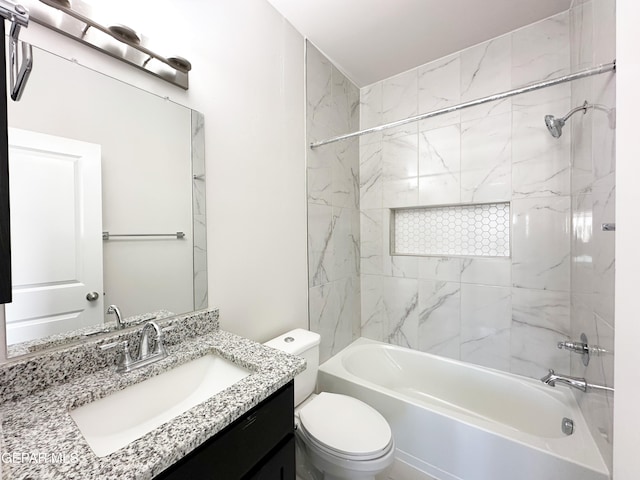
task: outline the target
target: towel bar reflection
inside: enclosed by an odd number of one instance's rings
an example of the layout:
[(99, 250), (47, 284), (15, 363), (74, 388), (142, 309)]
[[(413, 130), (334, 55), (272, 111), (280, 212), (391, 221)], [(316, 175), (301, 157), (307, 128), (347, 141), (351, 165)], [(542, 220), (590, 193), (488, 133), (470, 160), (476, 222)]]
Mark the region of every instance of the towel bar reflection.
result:
[(108, 231), (102, 232), (102, 240), (108, 240), (113, 237), (174, 237), (177, 239), (181, 239), (185, 238), (185, 233), (180, 231), (175, 233), (159, 234), (112, 234)]

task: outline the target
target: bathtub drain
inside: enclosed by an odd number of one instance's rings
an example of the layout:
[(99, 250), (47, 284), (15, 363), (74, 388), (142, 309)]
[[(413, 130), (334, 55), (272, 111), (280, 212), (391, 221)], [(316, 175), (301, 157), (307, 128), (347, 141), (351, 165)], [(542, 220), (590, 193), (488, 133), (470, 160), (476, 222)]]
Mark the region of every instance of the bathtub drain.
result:
[(574, 428), (574, 423), (572, 419), (565, 417), (562, 420), (562, 426), (561, 424), (562, 431), (565, 435), (569, 435), (573, 434)]

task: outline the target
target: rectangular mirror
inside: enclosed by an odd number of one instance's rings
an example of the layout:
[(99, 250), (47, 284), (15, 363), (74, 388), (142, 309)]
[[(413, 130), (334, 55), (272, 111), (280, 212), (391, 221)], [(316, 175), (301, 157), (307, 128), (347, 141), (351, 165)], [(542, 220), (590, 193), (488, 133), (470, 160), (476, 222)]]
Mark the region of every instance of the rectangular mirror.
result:
[(54, 344), (83, 337), (72, 332), (100, 331), (106, 319), (107, 306), (116, 304), (124, 317), (179, 314), (207, 307), (205, 196), (203, 117), (200, 113), (87, 68), (43, 50), (34, 47), (34, 67), (27, 91), (20, 102), (9, 102), (10, 174), (13, 303), (6, 305), (6, 332), (9, 356), (22, 354)]

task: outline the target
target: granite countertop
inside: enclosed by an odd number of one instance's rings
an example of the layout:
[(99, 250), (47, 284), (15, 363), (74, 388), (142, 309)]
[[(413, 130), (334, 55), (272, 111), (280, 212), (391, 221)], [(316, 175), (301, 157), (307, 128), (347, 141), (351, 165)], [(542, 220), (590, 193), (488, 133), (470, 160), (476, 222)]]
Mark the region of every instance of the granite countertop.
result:
[[(114, 367), (105, 368), (31, 394), (26, 397), (4, 403), (0, 408), (2, 434), (0, 466), (3, 480), (50, 479), (70, 480), (75, 479), (151, 479), (184, 456), (284, 385), (306, 367), (302, 358), (284, 353), (221, 330), (186, 339), (179, 344), (168, 347), (169, 357), (149, 366), (124, 374), (116, 373)], [(69, 415), (70, 410), (163, 372), (208, 353), (215, 353), (250, 370), (252, 374), (204, 402), (108, 456), (97, 458)]]

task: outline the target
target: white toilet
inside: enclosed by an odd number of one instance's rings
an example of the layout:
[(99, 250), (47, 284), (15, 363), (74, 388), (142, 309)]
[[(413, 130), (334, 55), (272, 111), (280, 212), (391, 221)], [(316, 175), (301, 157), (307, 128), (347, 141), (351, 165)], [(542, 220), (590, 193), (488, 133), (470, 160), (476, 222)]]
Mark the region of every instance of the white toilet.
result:
[(295, 329), (265, 343), (265, 345), (288, 353), (303, 356), (307, 362), (306, 370), (294, 378), (296, 428), (297, 439), (302, 442), (306, 460), (322, 473), (325, 480), (344, 479), (373, 480), (375, 476), (393, 463), (395, 449), (390, 427), (382, 415), (370, 406), (359, 400), (345, 395), (324, 392), (314, 395), (319, 363), (319, 335), (303, 329)]

